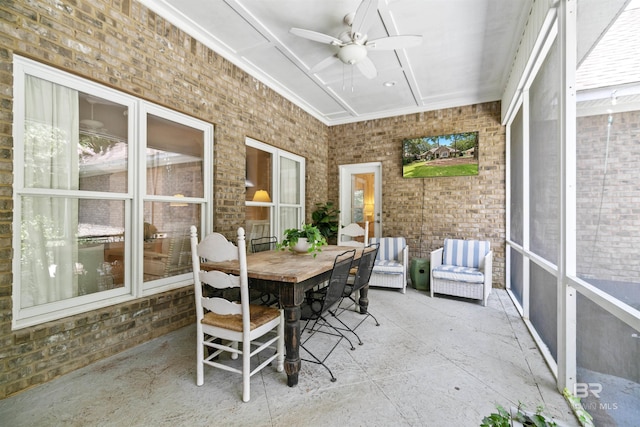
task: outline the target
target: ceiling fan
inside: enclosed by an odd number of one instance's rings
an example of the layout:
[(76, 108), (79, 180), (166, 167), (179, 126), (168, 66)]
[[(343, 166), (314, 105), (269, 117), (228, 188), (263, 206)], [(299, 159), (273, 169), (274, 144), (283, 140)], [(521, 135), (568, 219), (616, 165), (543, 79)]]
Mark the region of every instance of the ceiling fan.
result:
[(407, 48), (419, 45), (422, 41), (422, 36), (416, 35), (405, 35), (385, 37), (373, 40), (368, 39), (367, 32), (375, 22), (377, 12), (378, 0), (362, 0), (355, 13), (346, 14), (344, 21), (350, 28), (336, 37), (310, 30), (295, 28), (290, 28), (290, 33), (303, 38), (337, 47), (338, 51), (312, 67), (311, 72), (317, 72), (339, 61), (348, 65), (355, 65), (365, 77), (372, 79), (377, 76), (377, 70), (368, 55), (368, 50), (391, 50)]

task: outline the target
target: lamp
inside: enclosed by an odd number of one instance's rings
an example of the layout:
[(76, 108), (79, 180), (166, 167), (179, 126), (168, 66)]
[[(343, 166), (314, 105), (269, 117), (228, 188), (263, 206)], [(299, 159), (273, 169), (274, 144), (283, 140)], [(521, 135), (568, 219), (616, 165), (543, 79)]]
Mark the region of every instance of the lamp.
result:
[(271, 202), (270, 196), (266, 190), (257, 190), (253, 197), (252, 201), (257, 202)]
[[(170, 206), (173, 207), (181, 207), (188, 206), (188, 204), (183, 202), (170, 202)], [(175, 194), (172, 196), (179, 198), (184, 198), (184, 195), (179, 193)]]

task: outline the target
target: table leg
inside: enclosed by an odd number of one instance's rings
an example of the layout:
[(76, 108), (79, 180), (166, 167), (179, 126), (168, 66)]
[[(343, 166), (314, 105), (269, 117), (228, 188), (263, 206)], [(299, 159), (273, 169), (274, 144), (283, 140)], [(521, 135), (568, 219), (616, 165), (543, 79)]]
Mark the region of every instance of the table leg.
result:
[(287, 375), (287, 385), (292, 387), (298, 384), (298, 376), (301, 366), (301, 361), (299, 353), (300, 335), (300, 306), (285, 306), (284, 309), (285, 324), (284, 329), (284, 336), (286, 355), (284, 363), (284, 368)]
[(369, 285), (366, 285), (359, 290), (360, 295), (359, 296), (359, 301), (358, 301), (360, 309), (360, 313), (362, 314), (366, 314), (368, 309), (368, 302), (369, 304), (368, 295)]

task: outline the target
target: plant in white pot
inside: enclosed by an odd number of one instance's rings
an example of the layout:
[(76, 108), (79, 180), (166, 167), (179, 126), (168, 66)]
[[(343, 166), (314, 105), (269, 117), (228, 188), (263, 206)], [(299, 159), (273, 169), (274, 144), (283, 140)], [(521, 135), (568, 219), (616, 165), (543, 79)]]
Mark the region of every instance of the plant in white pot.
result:
[(321, 251), (321, 247), (328, 243), (317, 227), (310, 224), (303, 224), (301, 229), (286, 229), (284, 233), (284, 239), (277, 245), (278, 249), (284, 250), (288, 249), (293, 252), (304, 253), (313, 253), (314, 257)]

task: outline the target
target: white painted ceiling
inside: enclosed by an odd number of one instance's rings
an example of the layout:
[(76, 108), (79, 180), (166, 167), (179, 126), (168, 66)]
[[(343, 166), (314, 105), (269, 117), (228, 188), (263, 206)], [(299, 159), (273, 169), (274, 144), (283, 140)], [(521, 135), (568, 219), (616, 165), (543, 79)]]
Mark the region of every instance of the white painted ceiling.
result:
[[(334, 47), (295, 36), (288, 31), (293, 27), (307, 29), (336, 37), (348, 28), (342, 21), (345, 15), (356, 11), (361, 0), (140, 0), (144, 5), (229, 60), (327, 125), (333, 125), (497, 100), (501, 98), (520, 39), (531, 8), (532, 0), (379, 0), (377, 19), (368, 33), (369, 40), (396, 35), (422, 35), (424, 40), (420, 46), (401, 50), (369, 51), (368, 55), (378, 70), (377, 78), (368, 79), (355, 67), (338, 62), (316, 73), (310, 71), (312, 67), (335, 52)], [(384, 82), (395, 82), (395, 86), (387, 87)]]

